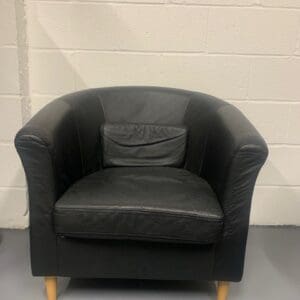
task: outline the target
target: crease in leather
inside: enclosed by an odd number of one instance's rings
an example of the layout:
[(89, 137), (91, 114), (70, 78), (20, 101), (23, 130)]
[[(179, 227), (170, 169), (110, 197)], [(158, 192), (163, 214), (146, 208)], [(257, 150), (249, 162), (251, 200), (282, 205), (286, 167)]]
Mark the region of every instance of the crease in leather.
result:
[[(56, 215), (60, 214), (61, 215), (66, 215), (67, 210), (71, 215), (74, 212), (78, 213), (79, 212), (85, 213), (86, 212), (96, 214), (105, 214), (109, 212), (112, 212), (120, 214), (136, 214), (141, 215), (139, 214), (149, 215), (153, 214), (170, 216), (172, 217), (176, 217), (192, 219), (207, 221), (212, 222), (219, 222), (223, 223), (221, 219), (213, 216), (209, 216), (207, 217), (190, 213), (190, 215), (185, 214), (178, 211), (177, 213), (171, 213), (166, 211), (158, 210), (151, 210), (129, 209), (125, 207), (124, 208), (120, 208), (120, 207), (115, 209), (113, 208), (109, 209), (101, 207), (101, 210), (97, 208), (90, 208), (88, 209), (71, 207), (73, 208), (67, 208), (59, 207), (59, 209), (55, 211)], [(65, 210), (66, 212), (61, 212)], [(69, 211), (71, 210), (72, 212)]]
[(178, 238), (177, 236), (173, 236), (169, 235), (168, 236), (158, 235), (145, 234), (141, 235), (135, 234), (123, 234), (121, 235), (109, 233), (97, 233), (77, 232), (67, 232), (63, 233), (57, 233), (66, 237), (94, 239), (96, 238), (103, 239), (132, 240), (139, 240), (148, 242), (151, 241), (155, 241), (171, 243), (177, 242), (180, 243), (187, 243), (201, 245), (213, 244), (215, 242), (214, 241), (210, 239), (204, 240), (199, 241), (195, 239), (188, 239)]
[[(251, 201), (254, 186), (257, 175), (265, 160), (268, 153), (266, 144), (262, 138), (253, 126), (239, 110), (229, 104), (224, 104), (215, 112), (210, 132), (209, 147), (205, 159), (205, 165), (203, 176), (211, 185), (217, 195), (224, 212), (224, 228), (222, 237), (216, 245), (213, 275), (218, 280), (223, 280), (238, 281), (242, 279), (246, 243), (247, 239)], [(233, 269), (232, 264), (236, 264)], [(215, 147), (219, 144), (219, 148)]]
[(40, 137), (36, 136), (37, 135), (25, 134), (27, 135), (23, 135), (16, 140), (15, 145), (18, 146), (22, 146), (22, 143), (25, 142), (35, 143), (39, 145), (48, 149), (49, 149), (49, 153), (51, 151), (50, 147), (50, 143), (44, 140)]
[(141, 166), (150, 165), (178, 166), (182, 164), (184, 160), (187, 135), (186, 128), (181, 126), (182, 127), (167, 126), (148, 124), (117, 124), (103, 124), (101, 128), (101, 132), (103, 152), (103, 162), (106, 167), (117, 166)]
[(81, 162), (81, 164), (82, 174), (84, 169), (84, 164), (82, 148), (82, 144), (81, 137), (79, 133), (78, 123), (76, 119), (74, 118), (74, 114), (72, 105), (69, 103), (65, 101), (64, 102), (71, 108), (69, 109), (73, 112), (71, 112), (71, 116), (75, 125), (77, 136), (79, 143), (78, 141), (80, 152)]
[(106, 112), (104, 108), (102, 97), (99, 93), (98, 98), (103, 112), (104, 120), (105, 123), (107, 118), (106, 117)]
[(108, 139), (115, 143), (116, 144), (120, 146), (128, 147), (145, 146), (153, 145), (157, 144), (161, 142), (166, 142), (178, 139), (178, 138), (187, 135), (184, 133), (174, 137), (166, 138), (159, 140), (151, 142), (150, 141), (148, 142), (136, 141), (136, 143), (132, 144), (125, 144), (125, 145), (117, 140), (112, 138), (108, 135), (104, 134), (103, 136)]

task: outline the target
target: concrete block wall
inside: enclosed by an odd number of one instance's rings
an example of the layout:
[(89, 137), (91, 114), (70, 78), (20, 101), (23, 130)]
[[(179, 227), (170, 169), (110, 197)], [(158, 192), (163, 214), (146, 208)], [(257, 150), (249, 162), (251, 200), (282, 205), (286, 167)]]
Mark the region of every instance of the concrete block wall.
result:
[(18, 157), (13, 146), (13, 140), (16, 132), (21, 126), (23, 122), (23, 85), (21, 81), (20, 68), (21, 61), (19, 56), (20, 38), (20, 33), (17, 29), (17, 9), (14, 1), (8, 0), (0, 0), (0, 97), (0, 191), (0, 227), (18, 228), (22, 228), (26, 227), (28, 223), (27, 202), (27, 197), (25, 177)]
[[(254, 195), (251, 219), (251, 224), (276, 225), (289, 224), (300, 225), (300, 91), (299, 87), (300, 69), (300, 1), (296, 0), (112, 0), (25, 0), (25, 9), (27, 24), (26, 28), (28, 44), (28, 79), (31, 113), (35, 113), (48, 102), (59, 95), (84, 88), (119, 85), (154, 85), (175, 87), (201, 91), (223, 98), (231, 102), (244, 112), (266, 139), (270, 148), (270, 157), (258, 180)], [(9, 89), (17, 89), (15, 82), (10, 82), (6, 77), (7, 83), (0, 83), (0, 88)], [(13, 39), (13, 33), (3, 35), (8, 39)], [(8, 179), (0, 178), (0, 185)], [(12, 110), (12, 101), (7, 109)], [(9, 59), (5, 58), (5, 63), (9, 64)]]

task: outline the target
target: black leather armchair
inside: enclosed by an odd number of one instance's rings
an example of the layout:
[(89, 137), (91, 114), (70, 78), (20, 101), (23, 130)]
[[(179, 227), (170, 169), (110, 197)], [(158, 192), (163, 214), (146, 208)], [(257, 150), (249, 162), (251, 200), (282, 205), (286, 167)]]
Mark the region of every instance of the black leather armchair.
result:
[(226, 102), (205, 94), (176, 89), (152, 87), (116, 87), (85, 90), (64, 96), (50, 103), (34, 116), (17, 134), (15, 144), (25, 169), (29, 191), (31, 258), (33, 276), (45, 276), (49, 299), (56, 299), (56, 276), (110, 278), (205, 280), (219, 281), (218, 299), (226, 299), (229, 281), (240, 281), (242, 277), (252, 194), (258, 172), (264, 163), (268, 153), (266, 144), (257, 131), (239, 110)]

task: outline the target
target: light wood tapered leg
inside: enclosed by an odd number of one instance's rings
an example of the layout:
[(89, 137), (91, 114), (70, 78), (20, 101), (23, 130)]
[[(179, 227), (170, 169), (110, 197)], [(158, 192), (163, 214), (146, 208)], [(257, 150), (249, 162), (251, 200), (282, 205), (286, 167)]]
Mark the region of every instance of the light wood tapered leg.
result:
[(45, 277), (45, 281), (47, 297), (48, 300), (57, 300), (57, 278), (55, 277)]
[(217, 300), (227, 300), (229, 289), (229, 282), (223, 281), (219, 281), (217, 284)]

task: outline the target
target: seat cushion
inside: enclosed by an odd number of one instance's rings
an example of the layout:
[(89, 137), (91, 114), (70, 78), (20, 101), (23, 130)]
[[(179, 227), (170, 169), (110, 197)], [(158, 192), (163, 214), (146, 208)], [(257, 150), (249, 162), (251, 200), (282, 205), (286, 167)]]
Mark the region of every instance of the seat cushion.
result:
[(88, 238), (111, 239), (122, 239), (158, 241), (186, 243), (208, 244), (217, 241), (222, 232), (223, 218), (223, 213), (214, 193), (206, 181), (186, 170), (168, 167), (122, 167), (118, 168), (110, 168), (99, 171), (81, 179), (68, 189), (64, 195), (56, 202), (54, 214), (55, 231), (65, 236)]

